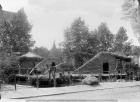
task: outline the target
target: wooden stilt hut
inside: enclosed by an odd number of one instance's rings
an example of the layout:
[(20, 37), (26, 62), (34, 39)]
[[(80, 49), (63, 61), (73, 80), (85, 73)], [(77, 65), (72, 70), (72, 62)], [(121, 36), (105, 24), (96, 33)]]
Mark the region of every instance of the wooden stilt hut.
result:
[(117, 53), (105, 52), (100, 52), (91, 59), (84, 64), (80, 67), (74, 71), (75, 73), (90, 74), (94, 74), (96, 76), (108, 77), (110, 79), (113, 75), (113, 78), (115, 74), (116, 79), (118, 75), (121, 79), (126, 75), (125, 74), (126, 71), (124, 70), (128, 69), (126, 70), (130, 69), (130, 66), (126, 67), (126, 64), (131, 64), (131, 58), (126, 56), (115, 54)]

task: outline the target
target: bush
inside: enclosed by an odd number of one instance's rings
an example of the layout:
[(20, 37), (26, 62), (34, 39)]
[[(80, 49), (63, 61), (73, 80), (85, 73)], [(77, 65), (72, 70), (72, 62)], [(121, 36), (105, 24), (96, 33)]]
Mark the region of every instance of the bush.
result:
[[(19, 75), (11, 74), (8, 78), (8, 83), (11, 84), (15, 83), (16, 80), (16, 83), (23, 84), (24, 82), (24, 85), (27, 81), (28, 77), (25, 75)], [(15, 80), (15, 78), (16, 78), (16, 79)]]
[[(54, 86), (53, 79), (49, 80), (49, 77), (46, 75), (40, 75), (39, 77), (38, 75), (39, 87), (53, 87)], [(56, 77), (56, 86), (58, 87), (62, 86), (67, 85), (70, 83), (68, 77), (64, 76), (66, 77), (63, 77), (59, 78), (61, 77)], [(30, 83), (31, 85), (36, 87), (37, 85), (37, 77), (35, 76), (31, 76), (30, 79)]]
[(18, 83), (26, 83), (28, 80), (28, 76), (26, 75), (16, 75), (16, 79)]

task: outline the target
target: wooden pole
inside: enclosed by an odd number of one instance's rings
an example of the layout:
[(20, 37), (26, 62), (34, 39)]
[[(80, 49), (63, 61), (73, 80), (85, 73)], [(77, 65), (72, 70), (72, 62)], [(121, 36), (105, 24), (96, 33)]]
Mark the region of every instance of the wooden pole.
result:
[(122, 60), (119, 61), (121, 62), (120, 65), (121, 63), (120, 74), (120, 79), (122, 79)]
[[(0, 81), (0, 93), (1, 91), (1, 79)], [(0, 101), (1, 99), (1, 92), (0, 94)]]
[(99, 80), (101, 83), (101, 70), (99, 68)]
[(16, 81), (16, 73), (14, 79), (15, 86), (14, 84), (15, 88), (15, 92), (17, 90)]
[(71, 75), (69, 70), (68, 73), (69, 85), (71, 84)]
[(49, 85), (51, 82), (51, 69), (49, 67)]
[(109, 83), (111, 81), (110, 70), (109, 72)]
[(115, 82), (117, 79), (117, 71), (118, 63), (116, 59), (116, 61), (115, 65), (116, 63), (115, 68), (116, 66), (115, 71)]
[(37, 90), (39, 87), (39, 83), (38, 72), (36, 73), (37, 77), (37, 82), (36, 80), (37, 84), (36, 82), (37, 86)]
[(129, 82), (130, 80), (130, 76), (131, 78), (130, 73), (131, 75), (130, 71), (130, 67), (131, 67), (129, 62)]
[(19, 72), (17, 73), (21, 74), (21, 69), (20, 64), (18, 64), (19, 70)]

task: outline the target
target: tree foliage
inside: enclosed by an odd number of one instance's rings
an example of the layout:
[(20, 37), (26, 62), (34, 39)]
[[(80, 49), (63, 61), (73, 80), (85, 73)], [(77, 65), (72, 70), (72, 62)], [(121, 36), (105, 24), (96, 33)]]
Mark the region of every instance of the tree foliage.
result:
[(82, 65), (83, 62), (85, 57), (86, 57), (86, 54), (84, 53), (88, 53), (84, 50), (86, 50), (85, 47), (87, 44), (87, 39), (89, 35), (89, 31), (87, 26), (85, 24), (84, 19), (83, 21), (80, 17), (74, 20), (74, 21), (69, 28), (66, 29), (64, 33), (65, 35), (64, 50), (64, 51), (68, 58), (69, 57), (73, 57), (75, 60), (75, 66), (79, 66)]
[(98, 26), (98, 30), (97, 35), (98, 33), (97, 37), (100, 43), (99, 46), (100, 46), (100, 50), (98, 51), (110, 51), (110, 50), (113, 45), (112, 46), (113, 42), (113, 35), (107, 26), (106, 23), (101, 23), (99, 27)]
[(139, 56), (140, 54), (140, 47), (138, 46), (132, 46), (132, 55)]
[(139, 42), (140, 40), (140, 0), (125, 0), (124, 5), (123, 3), (122, 9), (124, 13), (124, 18), (129, 20), (130, 22), (135, 35), (137, 38)]
[(131, 53), (131, 44), (132, 43), (128, 42), (128, 38), (126, 29), (124, 27), (120, 27), (117, 33), (114, 38), (114, 44), (113, 48), (114, 46), (113, 51), (122, 53), (127, 55)]
[(28, 52), (31, 46), (33, 46), (34, 42), (35, 41), (32, 41), (30, 33), (32, 27), (28, 21), (27, 17), (23, 9), (20, 10), (15, 14), (13, 18), (10, 22), (10, 23), (5, 21), (1, 28), (0, 36), (1, 38), (1, 48), (6, 51), (11, 52), (11, 51), (14, 52), (19, 52), (24, 53)]
[(0, 53), (1, 57), (0, 60), (0, 64), (1, 68), (5, 66), (6, 68), (6, 66), (10, 68), (11, 67), (17, 62), (16, 58), (17, 58), (15, 53), (17, 52), (21, 52), (19, 53), (23, 54), (29, 51), (30, 47), (33, 46), (34, 42), (35, 41), (32, 41), (30, 33), (32, 27), (28, 20), (26, 15), (23, 9), (20, 9), (16, 14), (15, 12), (13, 19), (10, 20), (10, 22), (7, 22), (6, 19), (2, 25), (1, 24), (0, 31)]
[(122, 4), (122, 9), (124, 14), (124, 18), (128, 19), (132, 19), (137, 20), (137, 15), (138, 17), (137, 13), (138, 15), (138, 2), (136, 2), (140, 0), (125, 0), (123, 6)]

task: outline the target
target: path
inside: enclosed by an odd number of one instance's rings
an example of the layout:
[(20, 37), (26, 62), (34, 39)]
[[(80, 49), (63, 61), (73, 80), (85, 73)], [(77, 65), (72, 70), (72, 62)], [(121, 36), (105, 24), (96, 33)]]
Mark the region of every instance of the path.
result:
[[(49, 88), (38, 88), (40, 89), (34, 88), (25, 88), (17, 89), (17, 91), (12, 91), (4, 93), (2, 93), (2, 98), (6, 98), (19, 99), (26, 99), (40, 97), (50, 96), (59, 95), (69, 94), (78, 93), (88, 92), (99, 91), (99, 90), (101, 91), (111, 89), (109, 90), (116, 88), (132, 87), (140, 86), (140, 82), (138, 81), (136, 82), (112, 82), (100, 83), (100, 85), (98, 86), (91, 86), (85, 85), (69, 86), (65, 87)], [(120, 88), (119, 90), (121, 90)]]

